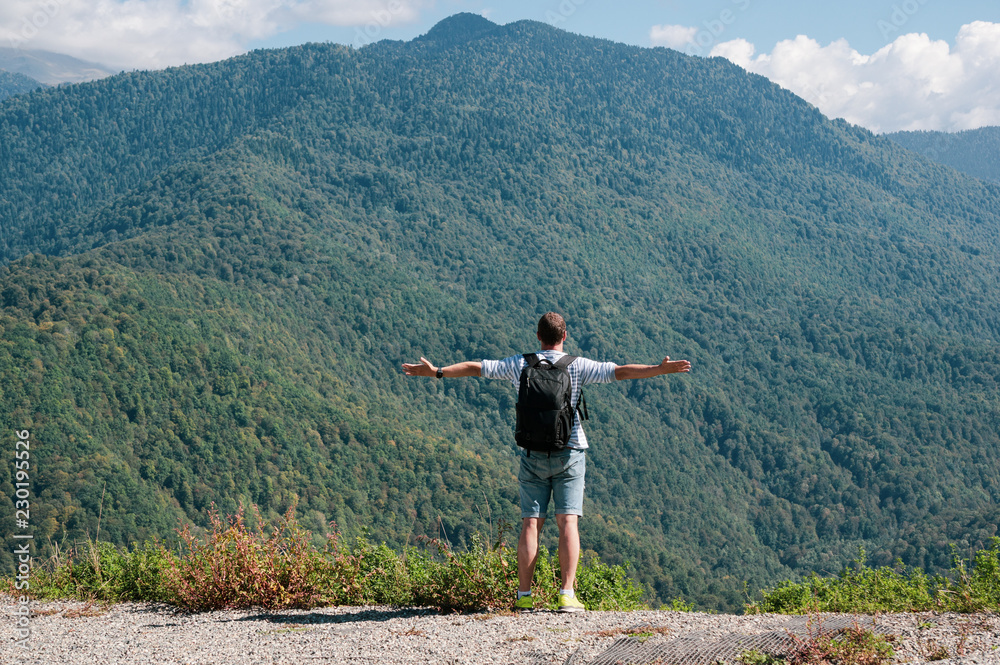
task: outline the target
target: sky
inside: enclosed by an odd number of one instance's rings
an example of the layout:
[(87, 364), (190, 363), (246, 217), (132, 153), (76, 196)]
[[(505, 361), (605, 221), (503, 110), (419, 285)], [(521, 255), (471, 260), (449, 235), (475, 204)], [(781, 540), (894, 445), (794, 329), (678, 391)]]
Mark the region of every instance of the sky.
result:
[(644, 47), (670, 47), (696, 57), (723, 57), (800, 95), (830, 117), (840, 117), (874, 131), (923, 130), (957, 131), (1000, 123), (1000, 0), (847, 0), (815, 2), (784, 0), (309, 0), (2, 0), (0, 7), (0, 46), (55, 51), (117, 69), (151, 69), (224, 59), (257, 48), (275, 48), (310, 42), (334, 42), (359, 47), (383, 39), (408, 40), (425, 33), (441, 19), (462, 11), (478, 13), (499, 24), (527, 19), (544, 22), (566, 31)]

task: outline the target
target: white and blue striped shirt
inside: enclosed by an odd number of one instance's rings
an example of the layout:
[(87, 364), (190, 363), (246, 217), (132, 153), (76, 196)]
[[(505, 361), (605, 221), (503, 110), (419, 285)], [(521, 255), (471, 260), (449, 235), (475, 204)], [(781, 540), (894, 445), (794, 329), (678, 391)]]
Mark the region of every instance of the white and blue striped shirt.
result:
[[(608, 383), (615, 380), (616, 362), (599, 362), (580, 357), (568, 367), (572, 387), (571, 400), (574, 405), (578, 404), (582, 386), (595, 383)], [(508, 379), (518, 389), (521, 371), (527, 364), (522, 354), (499, 360), (482, 360), (481, 377), (493, 379)], [(575, 413), (573, 431), (567, 447), (583, 450), (588, 448), (587, 438), (582, 426), (579, 413)], [(536, 352), (539, 357), (543, 357), (554, 363), (566, 353), (561, 351), (548, 350)]]

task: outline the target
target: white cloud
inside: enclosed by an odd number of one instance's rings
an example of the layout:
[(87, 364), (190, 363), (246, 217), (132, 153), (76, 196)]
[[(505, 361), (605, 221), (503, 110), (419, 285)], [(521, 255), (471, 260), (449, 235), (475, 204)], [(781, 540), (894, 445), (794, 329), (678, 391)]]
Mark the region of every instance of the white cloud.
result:
[(251, 41), (268, 37), (304, 23), (317, 23), (340, 26), (358, 26), (362, 37), (378, 34), (383, 28), (415, 20), (423, 0), (4, 0), (0, 5), (0, 46), (49, 50), (124, 68), (158, 68), (171, 65), (217, 60), (244, 52)]
[(777, 43), (770, 53), (757, 54), (754, 45), (741, 39), (715, 44), (709, 55), (724, 57), (752, 72), (760, 74), (803, 97), (831, 117), (840, 117), (878, 132), (919, 129), (953, 131), (1000, 124), (1000, 46), (1000, 24), (979, 21), (962, 26), (953, 45), (917, 33), (905, 34), (871, 55), (864, 55), (850, 47), (846, 40), (837, 40), (825, 46), (803, 35)]
[(689, 44), (693, 42), (698, 32), (698, 28), (679, 25), (654, 25), (650, 31), (650, 39), (653, 46), (664, 46), (675, 49), (680, 50)]
[(712, 55), (723, 57), (746, 68), (751, 59), (756, 50), (754, 45), (746, 40), (739, 38), (716, 45), (712, 50)]

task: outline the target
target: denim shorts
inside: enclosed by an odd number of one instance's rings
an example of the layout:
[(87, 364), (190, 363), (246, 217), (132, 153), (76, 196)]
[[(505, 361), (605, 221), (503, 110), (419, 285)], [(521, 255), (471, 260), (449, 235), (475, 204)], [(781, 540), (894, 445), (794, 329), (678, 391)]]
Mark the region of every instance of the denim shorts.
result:
[(549, 454), (541, 452), (532, 452), (528, 457), (527, 450), (518, 448), (519, 468), (518, 476), (520, 493), (521, 518), (546, 517), (551, 495), (553, 499), (556, 514), (582, 515), (585, 478), (586, 455), (584, 450), (567, 449)]

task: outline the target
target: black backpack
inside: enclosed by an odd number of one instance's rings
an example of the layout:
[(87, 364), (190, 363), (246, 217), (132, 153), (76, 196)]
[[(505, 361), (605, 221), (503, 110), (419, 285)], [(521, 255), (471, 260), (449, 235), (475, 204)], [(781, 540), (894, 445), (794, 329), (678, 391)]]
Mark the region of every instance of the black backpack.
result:
[(553, 452), (565, 448), (571, 438), (575, 414), (583, 404), (582, 419), (588, 419), (585, 400), (581, 389), (579, 404), (571, 404), (572, 386), (568, 368), (578, 357), (565, 354), (554, 363), (535, 354), (524, 354), (526, 365), (521, 371), (516, 412), (515, 438), (517, 445), (530, 451)]

